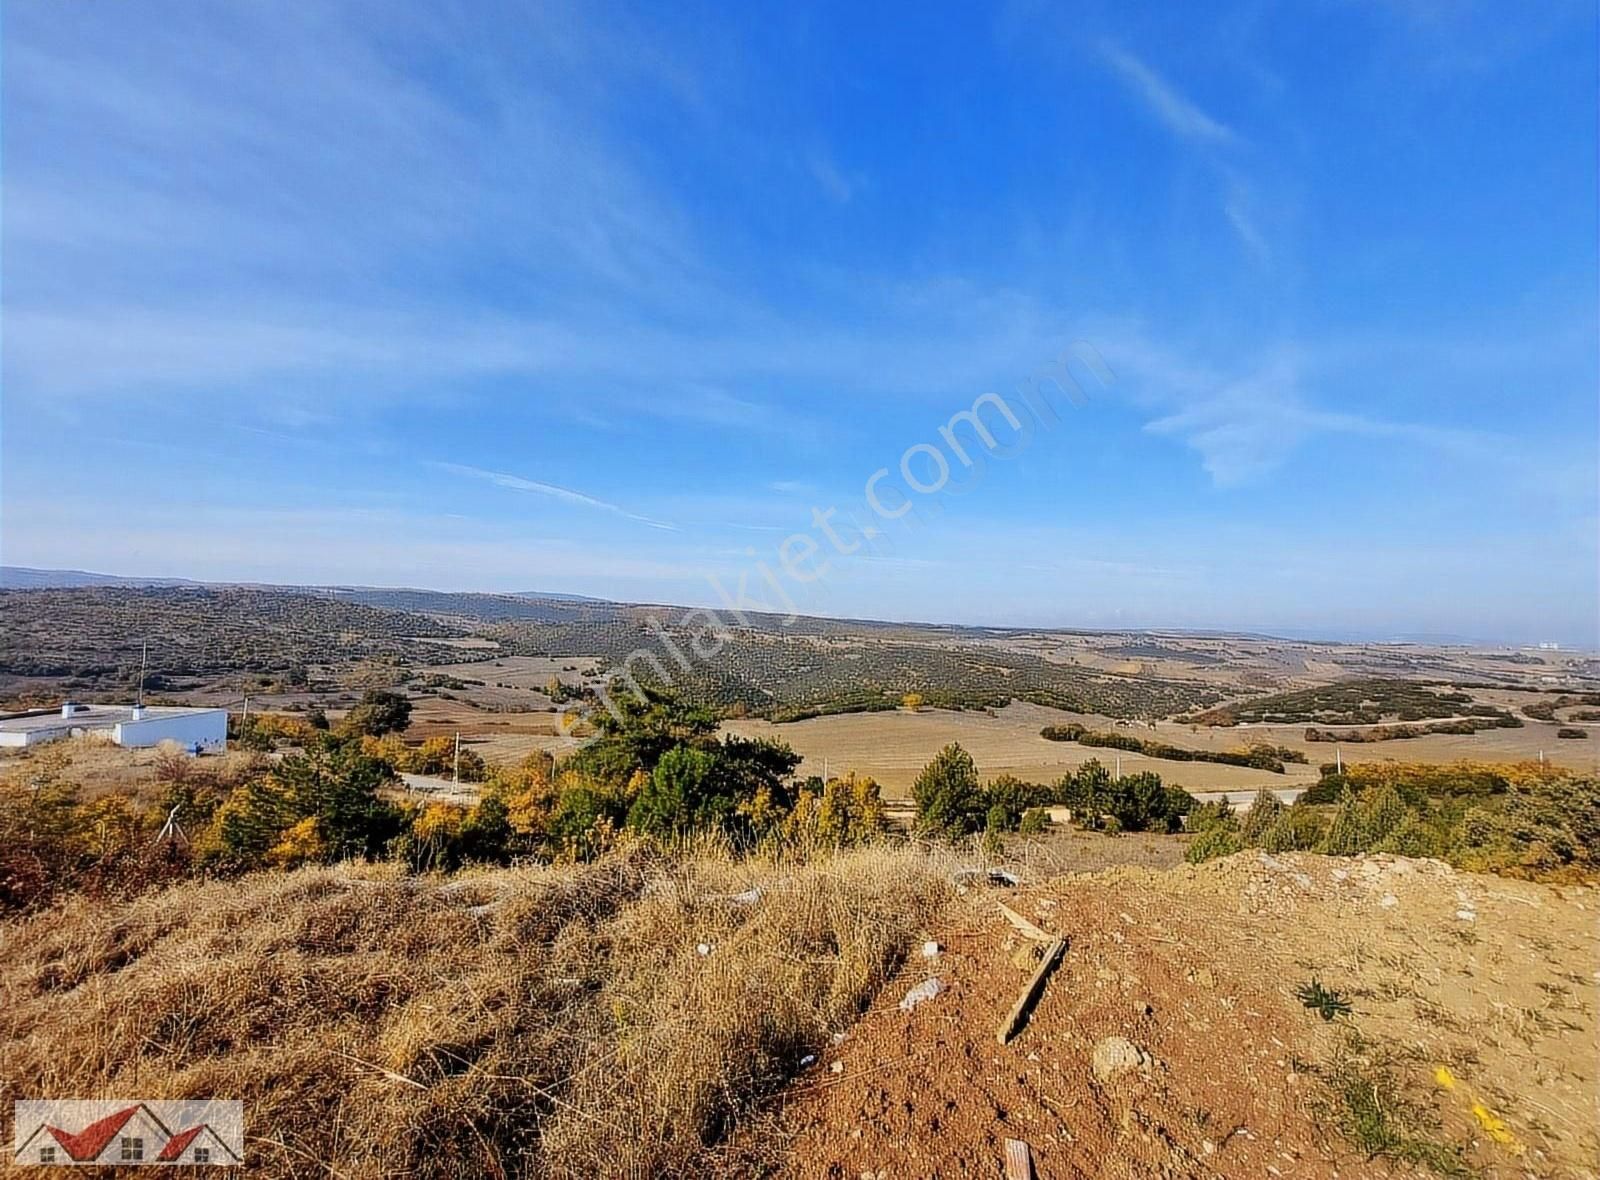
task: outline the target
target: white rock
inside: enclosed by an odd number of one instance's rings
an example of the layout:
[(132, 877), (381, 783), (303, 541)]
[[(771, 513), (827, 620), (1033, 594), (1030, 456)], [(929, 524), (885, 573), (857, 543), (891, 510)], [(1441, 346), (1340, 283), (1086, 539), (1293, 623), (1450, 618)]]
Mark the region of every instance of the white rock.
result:
[(1097, 1042), (1092, 1054), (1092, 1068), (1097, 1080), (1104, 1082), (1131, 1071), (1146, 1069), (1153, 1063), (1150, 1055), (1127, 1039), (1119, 1036), (1112, 1036)]
[(924, 943), (922, 947), (922, 956), (928, 959), (932, 959), (938, 956), (942, 949), (940, 945), (937, 941), (929, 940)]

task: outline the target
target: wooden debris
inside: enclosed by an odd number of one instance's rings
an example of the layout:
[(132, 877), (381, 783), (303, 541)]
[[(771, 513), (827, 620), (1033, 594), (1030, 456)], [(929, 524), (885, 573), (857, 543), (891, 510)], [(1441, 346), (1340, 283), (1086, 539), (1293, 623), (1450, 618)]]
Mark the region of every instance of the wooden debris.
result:
[(997, 902), (998, 907), (1003, 916), (1021, 933), (1028, 938), (1044, 943), (1055, 942), (1057, 937), (1047, 932), (1013, 909), (1001, 902)]
[(1013, 1039), (1026, 1023), (1028, 1016), (1042, 994), (1047, 978), (1059, 963), (1067, 946), (1066, 939), (1054, 939), (1045, 949), (1040, 965), (1031, 978), (1023, 992), (998, 1029), (997, 1040), (1003, 1046)]
[(1005, 1180), (1034, 1180), (1035, 1175), (1030, 1147), (1025, 1141), (1007, 1138), (1005, 1142)]

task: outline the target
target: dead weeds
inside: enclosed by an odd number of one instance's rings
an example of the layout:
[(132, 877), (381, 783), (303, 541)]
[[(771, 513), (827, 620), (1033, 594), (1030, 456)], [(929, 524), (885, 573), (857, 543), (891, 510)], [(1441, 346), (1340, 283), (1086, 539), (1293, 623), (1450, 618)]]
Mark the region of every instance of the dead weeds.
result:
[(0, 1099), (40, 1096), (230, 1097), (245, 1101), (249, 1165), (267, 1174), (366, 1177), (685, 1175), (697, 1173), (709, 1147), (862, 1010), (948, 896), (944, 874), (914, 849), (873, 849), (794, 864), (735, 860), (708, 846), (673, 857), (635, 846), (590, 865), (504, 869), (447, 879), (409, 877), (383, 866), (344, 866), (181, 886), (109, 907), (76, 900), (0, 927)]

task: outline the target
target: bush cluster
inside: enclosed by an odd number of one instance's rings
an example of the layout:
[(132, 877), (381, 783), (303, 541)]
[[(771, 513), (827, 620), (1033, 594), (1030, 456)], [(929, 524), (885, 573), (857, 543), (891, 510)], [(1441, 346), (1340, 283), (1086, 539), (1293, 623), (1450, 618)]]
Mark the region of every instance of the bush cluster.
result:
[(1073, 742), (1092, 747), (1113, 748), (1171, 761), (1197, 761), (1267, 770), (1284, 774), (1286, 762), (1304, 763), (1308, 760), (1301, 750), (1256, 741), (1240, 749), (1225, 751), (1213, 751), (1174, 746), (1169, 743), (1111, 731), (1095, 731), (1078, 724), (1048, 726), (1041, 730), (1041, 736), (1052, 741)]
[(1180, 831), (1185, 816), (1195, 805), (1194, 798), (1180, 788), (1164, 786), (1160, 776), (1150, 771), (1116, 778), (1094, 758), (1050, 785), (1025, 782), (1005, 774), (982, 784), (972, 756), (957, 743), (950, 744), (923, 769), (912, 787), (919, 830), (927, 835), (953, 837), (982, 830), (993, 833), (1043, 830), (1046, 820), (1044, 809), (1051, 806), (1069, 807), (1078, 826), (1097, 830)]
[(1325, 767), (1323, 779), (1290, 807), (1264, 789), (1242, 818), (1225, 805), (1195, 809), (1188, 826), (1197, 833), (1186, 852), (1195, 863), (1255, 846), (1270, 852), (1309, 851), (1342, 857), (1381, 852), (1442, 859), (1462, 869), (1538, 879), (1583, 880), (1600, 875), (1600, 779), (1536, 763), (1431, 765), (1387, 763), (1353, 765), (1340, 775)]
[(1308, 727), (1304, 732), (1304, 739), (1309, 742), (1362, 744), (1366, 743), (1413, 739), (1432, 734), (1463, 735), (1470, 736), (1482, 730), (1500, 728), (1521, 728), (1523, 723), (1506, 713), (1480, 714), (1475, 716), (1446, 721), (1381, 725), (1362, 730), (1354, 729), (1331, 730)]
[[(179, 753), (163, 758), (156, 771), (161, 794), (154, 805), (117, 793), (86, 801), (66, 773), (66, 755), (32, 757), (27, 774), (0, 785), (0, 911), (33, 908), (64, 890), (92, 886), (126, 892), (170, 877), (331, 863), (349, 858), (397, 860), (411, 868), (451, 870), (468, 863), (506, 864), (516, 859), (587, 861), (609, 850), (623, 831), (665, 843), (709, 832), (737, 847), (771, 840), (804, 848), (853, 846), (876, 838), (886, 829), (879, 787), (868, 778), (793, 781), (799, 757), (783, 743), (717, 736), (714, 716), (670, 697), (651, 694), (622, 702), (620, 718), (604, 717), (597, 738), (560, 765), (540, 752), (513, 766), (485, 766), (474, 752), (460, 751), (461, 780), (482, 782), (476, 804), (411, 803), (392, 788), (396, 770), (437, 775), (455, 772), (454, 741), (438, 737), (413, 746), (387, 731), (397, 719), (388, 702), (376, 701), (362, 725), (322, 731), (296, 720), (252, 718), (251, 733), (296, 743), (272, 762), (259, 758), (236, 777), (223, 778)], [(181, 828), (155, 840), (169, 814)]]
[(1462, 715), (1504, 718), (1502, 724), (1513, 727), (1521, 724), (1504, 710), (1494, 706), (1473, 704), (1471, 694), (1451, 689), (1437, 690), (1421, 682), (1406, 680), (1363, 679), (1274, 694), (1210, 709), (1191, 718), (1197, 725), (1230, 726), (1245, 722), (1375, 725), (1391, 714), (1404, 723)]

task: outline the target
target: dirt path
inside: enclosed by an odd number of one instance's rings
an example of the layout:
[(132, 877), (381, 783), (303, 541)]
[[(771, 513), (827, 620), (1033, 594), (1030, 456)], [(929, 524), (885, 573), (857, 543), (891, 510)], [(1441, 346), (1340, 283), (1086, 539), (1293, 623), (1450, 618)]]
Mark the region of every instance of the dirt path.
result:
[[(1011, 902), (1071, 944), (1026, 1030), (1008, 1046), (997, 1045), (994, 1031), (1028, 977), (1027, 945), (999, 917), (990, 895), (968, 897), (939, 938), (946, 948), (934, 961), (913, 961), (875, 1009), (797, 1085), (781, 1116), (791, 1138), (787, 1175), (818, 1178), (999, 1176), (1005, 1138), (1029, 1142), (1040, 1177), (1353, 1177), (1427, 1174), (1418, 1167), (1357, 1154), (1336, 1131), (1340, 1107), (1326, 1105), (1332, 1064), (1355, 1054), (1353, 1069), (1389, 1066), (1434, 1146), (1489, 1177), (1591, 1178), (1600, 1173), (1596, 1088), (1597, 894), (1458, 874), (1436, 862), (1380, 858), (1356, 861), (1250, 852), (1217, 864), (1166, 871), (1128, 868), (1058, 879), (1019, 892)], [(1326, 1023), (1302, 1006), (1293, 990), (1314, 976), (1349, 999), (1354, 1016)], [(1092, 1061), (1120, 1036), (1130, 1069), (1098, 1077)], [(897, 1006), (906, 989), (933, 976), (944, 990), (907, 1013)], [(1470, 1110), (1475, 1100), (1513, 1142), (1497, 1144)], [(1454, 1092), (1434, 1081), (1439, 1066), (1450, 1069)]]

